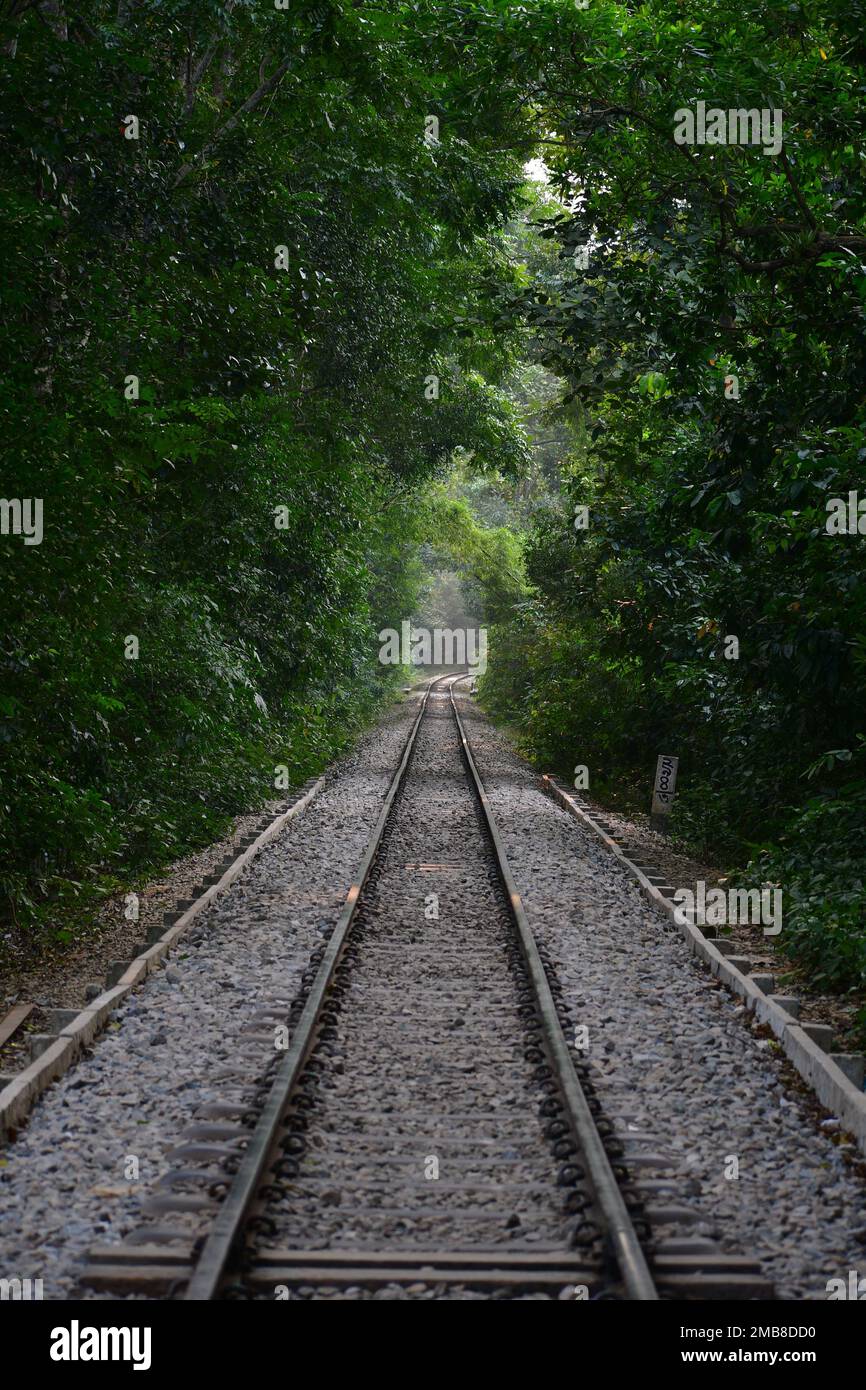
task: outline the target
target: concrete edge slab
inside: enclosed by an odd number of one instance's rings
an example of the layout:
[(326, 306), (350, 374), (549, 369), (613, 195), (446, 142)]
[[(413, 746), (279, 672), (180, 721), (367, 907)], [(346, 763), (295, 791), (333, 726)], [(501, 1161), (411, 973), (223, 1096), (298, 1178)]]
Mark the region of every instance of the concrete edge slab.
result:
[(66, 1037), (58, 1037), (38, 1058), (20, 1072), (0, 1094), (0, 1125), (16, 1128), (28, 1114), (35, 1100), (48, 1085), (66, 1072), (80, 1049), (74, 1039)]
[(732, 993), (740, 998), (759, 1021), (768, 1025), (782, 1046), (785, 1054), (825, 1107), (839, 1119), (843, 1128), (853, 1135), (862, 1153), (866, 1154), (866, 1093), (859, 1091), (839, 1067), (803, 1030), (792, 1017), (769, 998), (755, 981), (730, 964), (729, 959), (711, 943), (694, 924), (681, 920), (672, 901), (664, 896), (606, 832), (549, 774), (542, 777), (545, 788), (562, 808), (593, 832), (636, 879), (643, 893), (669, 920), (685, 939), (691, 950)]
[(93, 1042), (123, 998), (159, 968), (160, 963), (196, 917), (219, 895), (229, 887), (258, 853), (281, 833), (286, 824), (306, 808), (326, 783), (323, 774), (307, 792), (286, 811), (281, 813), (229, 867), (219, 880), (197, 899), (154, 945), (144, 948), (130, 963), (117, 984), (90, 1001), (60, 1033), (55, 1042), (0, 1090), (0, 1141), (6, 1140), (12, 1132), (20, 1127), (37, 1099), (47, 1087), (68, 1071), (86, 1046)]

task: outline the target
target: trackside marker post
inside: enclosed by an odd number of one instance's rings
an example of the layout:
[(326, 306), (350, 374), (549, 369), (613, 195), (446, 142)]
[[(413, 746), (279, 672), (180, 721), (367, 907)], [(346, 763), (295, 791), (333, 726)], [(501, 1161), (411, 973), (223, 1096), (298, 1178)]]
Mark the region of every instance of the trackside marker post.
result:
[(672, 806), (677, 778), (678, 758), (670, 755), (658, 755), (651, 812), (651, 823), (652, 828), (667, 834), (668, 819)]

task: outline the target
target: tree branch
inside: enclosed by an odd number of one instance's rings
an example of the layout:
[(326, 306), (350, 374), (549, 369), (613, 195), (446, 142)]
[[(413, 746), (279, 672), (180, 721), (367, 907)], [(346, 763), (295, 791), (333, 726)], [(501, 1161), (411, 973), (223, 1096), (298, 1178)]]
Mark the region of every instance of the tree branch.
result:
[(221, 126), (199, 152), (184, 164), (178, 172), (172, 184), (172, 190), (176, 189), (179, 185), (211, 151), (223, 137), (235, 129), (245, 115), (256, 109), (264, 98), (274, 90), (292, 64), (292, 58), (285, 58), (271, 76), (263, 81), (232, 117)]

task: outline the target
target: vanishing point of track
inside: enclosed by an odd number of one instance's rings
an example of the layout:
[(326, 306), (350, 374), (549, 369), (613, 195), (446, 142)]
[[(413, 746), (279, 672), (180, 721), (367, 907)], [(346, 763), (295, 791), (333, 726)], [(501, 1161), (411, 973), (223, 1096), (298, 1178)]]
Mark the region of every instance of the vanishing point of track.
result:
[[(626, 1298), (653, 1299), (657, 1296), (641, 1247), (573, 1064), (557, 1015), (545, 971), (513, 882), (483, 787), (454, 700), (452, 679), (447, 699), (458, 733), (468, 785), (477, 802), (519, 942), (535, 1017), (513, 1022), (525, 1034), (528, 1051), (541, 1040), (545, 1056), (543, 1081), (548, 1119), (562, 1118), (555, 1128), (558, 1134), (566, 1126), (570, 1139), (559, 1151), (576, 1152), (591, 1189), (599, 1230), (607, 1233), (607, 1255), (613, 1254)], [(325, 952), (288, 1049), (232, 1184), (202, 1250), (186, 1292), (186, 1299), (209, 1299), (216, 1296), (243, 1241), (244, 1224), (279, 1146), (283, 1123), (307, 1062), (312, 1057), (326, 1014), (336, 972), (345, 951), (390, 819), (408, 772), (422, 724), (440, 680), (428, 687), (360, 868)], [(486, 1249), (472, 1262), (478, 1266), (496, 1264), (497, 1252)], [(551, 1270), (564, 1267), (553, 1251), (548, 1256)], [(279, 1266), (271, 1272), (274, 1283), (279, 1282)], [(557, 1179), (552, 1155), (551, 1184)], [(577, 1179), (578, 1167), (572, 1163), (573, 1178)]]
[[(654, 1242), (642, 1201), (591, 1085), (587, 1063), (569, 1041), (559, 985), (531, 931), (461, 719), (451, 674), (428, 684), (357, 875), (331, 934), (310, 960), (305, 993), (285, 1006), (285, 1047), (265, 1081), (249, 1078), (255, 1102), (224, 1107), (226, 1121), (207, 1135), (237, 1145), (215, 1172), (220, 1146), (205, 1144), (197, 1158), (211, 1165), (199, 1174), (186, 1165), (169, 1185), (208, 1187), (202, 1206), (221, 1196), (207, 1231), (180, 1258), (141, 1249), (104, 1250), (89, 1282), (112, 1287), (110, 1261), (123, 1272), (121, 1287), (148, 1286), (161, 1271), (187, 1300), (275, 1295), (275, 1289), (384, 1285), (463, 1286), (504, 1295), (525, 1289), (634, 1300), (703, 1295), (707, 1261), (676, 1242)], [(754, 1264), (716, 1253), (715, 1283), (754, 1281)]]

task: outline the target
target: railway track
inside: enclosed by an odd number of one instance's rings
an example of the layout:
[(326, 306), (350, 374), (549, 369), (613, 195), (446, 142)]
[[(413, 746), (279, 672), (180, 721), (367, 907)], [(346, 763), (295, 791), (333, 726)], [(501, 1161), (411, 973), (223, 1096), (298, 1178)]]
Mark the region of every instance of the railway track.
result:
[(365, 855), (335, 928), (311, 961), (302, 998), (267, 1000), (255, 1025), (277, 1045), (266, 1075), (245, 1074), (242, 1062), (227, 1082), (226, 1101), (196, 1117), (150, 1210), (176, 1224), (139, 1228), (123, 1244), (93, 1249), (83, 1282), (102, 1290), (162, 1293), (199, 1301), (227, 1296), (285, 1298), (293, 1289), (401, 1286), (408, 1289), (461, 1287), (502, 1297), (535, 1291), (562, 1296), (652, 1300), (662, 1297), (768, 1297), (772, 1292), (754, 1260), (722, 1254), (711, 1242), (661, 1234), (652, 1209), (653, 1174), (667, 1165), (653, 1136), (636, 1132), (625, 1148), (600, 1110), (583, 1057), (571, 1043), (554, 973), (537, 949), (468, 743), (451, 675), (428, 685)]

